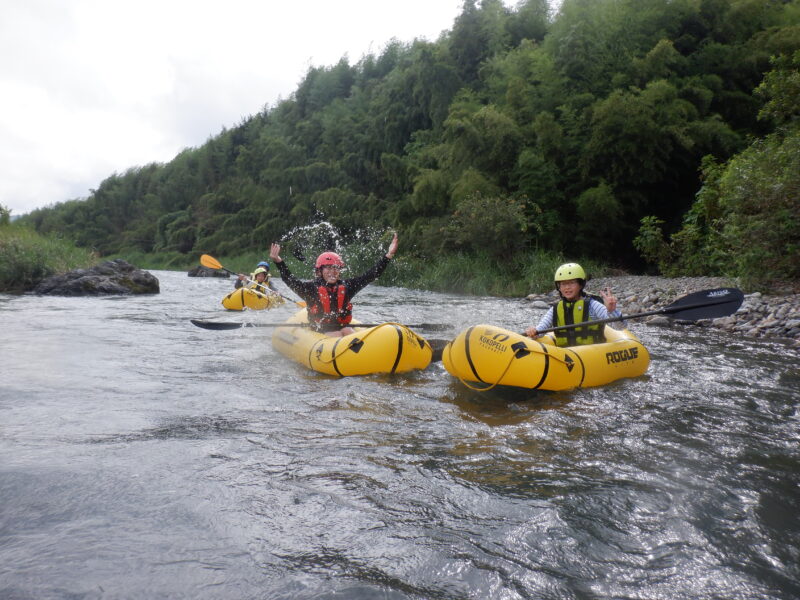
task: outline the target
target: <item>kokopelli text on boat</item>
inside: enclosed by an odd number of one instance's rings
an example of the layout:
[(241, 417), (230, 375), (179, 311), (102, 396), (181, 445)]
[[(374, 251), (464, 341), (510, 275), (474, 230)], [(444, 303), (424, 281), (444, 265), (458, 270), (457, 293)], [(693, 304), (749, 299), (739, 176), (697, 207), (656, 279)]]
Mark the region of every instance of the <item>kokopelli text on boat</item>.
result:
[[(480, 342), (488, 349), (494, 352), (505, 352), (509, 347), (503, 343), (509, 339), (509, 336), (504, 334), (496, 334), (491, 338), (487, 337), (487, 335), (480, 335)], [(487, 334), (494, 333), (491, 331), (487, 331)]]

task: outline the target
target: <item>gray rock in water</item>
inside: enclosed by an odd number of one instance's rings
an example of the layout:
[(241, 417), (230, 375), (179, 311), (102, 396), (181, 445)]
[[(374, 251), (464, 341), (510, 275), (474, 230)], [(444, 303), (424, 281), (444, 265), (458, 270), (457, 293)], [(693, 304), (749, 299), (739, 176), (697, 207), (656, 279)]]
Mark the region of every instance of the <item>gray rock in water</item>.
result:
[(187, 275), (190, 277), (209, 277), (228, 278), (229, 274), (224, 271), (211, 269), (201, 265), (187, 271)]
[(88, 269), (77, 269), (64, 274), (52, 276), (39, 283), (33, 291), (38, 294), (47, 295), (78, 296), (109, 295), (148, 294), (160, 293), (159, 280), (149, 272), (139, 269), (120, 259), (115, 259)]
[(655, 316), (647, 320), (648, 325), (660, 326), (665, 327), (671, 325), (671, 321), (668, 317), (664, 316)]

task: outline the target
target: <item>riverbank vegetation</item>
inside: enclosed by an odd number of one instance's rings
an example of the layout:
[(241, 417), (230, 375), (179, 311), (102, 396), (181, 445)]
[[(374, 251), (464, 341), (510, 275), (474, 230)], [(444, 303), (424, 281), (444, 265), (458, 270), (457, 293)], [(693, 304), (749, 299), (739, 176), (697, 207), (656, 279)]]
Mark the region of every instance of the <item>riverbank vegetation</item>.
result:
[(77, 248), (71, 240), (60, 239), (53, 235), (44, 235), (36, 232), (27, 227), (10, 224), (7, 218), (9, 212), (0, 205), (0, 291), (9, 292), (20, 292), (32, 289), (39, 281), (51, 275), (68, 271), (75, 268), (92, 266), (98, 259), (85, 248)]
[(709, 273), (736, 273), (747, 287), (762, 287), (770, 283), (800, 283), (800, 113), (800, 50), (791, 55), (773, 59), (774, 67), (756, 91), (768, 100), (759, 113), (759, 119), (770, 120), (777, 125), (777, 130), (763, 138), (754, 140), (747, 148), (723, 164), (707, 156), (702, 165), (704, 183), (694, 204), (684, 217), (682, 227), (665, 242), (661, 227), (664, 223), (653, 216), (645, 218), (634, 244), (667, 275), (701, 275)]
[(800, 47), (800, 0), (564, 0), (554, 15), (546, 0), (524, 0), (511, 9), (498, 0), (466, 0), (454, 26), (436, 41), (390, 42), (380, 53), (309, 69), (293, 94), (163, 164), (154, 163), (109, 176), (89, 196), (31, 212), (22, 219), (41, 233), (56, 232), (103, 256), (146, 257), (170, 269), (195, 264), (202, 253), (231, 258), (262, 257), (273, 240), (290, 243), (297, 228), (327, 221), (342, 232), (341, 244), (356, 243), (365, 228), (397, 229), (409, 269), (398, 269), (398, 283), (473, 293), (529, 292), (531, 271), (564, 258), (583, 261), (588, 257), (628, 270), (734, 276), (763, 286), (776, 279), (798, 279), (797, 108), (797, 52)]
[[(536, 292), (542, 293), (553, 289), (553, 274), (558, 266), (568, 260), (563, 255), (539, 251), (531, 251), (525, 254), (517, 254), (514, 261), (499, 263), (489, 254), (463, 253), (451, 253), (427, 260), (413, 255), (406, 255), (402, 239), (398, 254), (376, 284), (473, 295), (520, 297)], [(364, 272), (374, 264), (382, 251), (373, 244), (354, 243), (341, 249), (348, 264), (342, 276), (349, 277)], [(258, 261), (269, 259), (267, 254), (250, 253), (236, 256), (215, 256), (225, 267), (236, 272), (251, 273)], [(282, 254), (293, 274), (303, 278), (313, 278), (313, 258), (300, 261), (290, 253)], [(615, 272), (596, 260), (588, 258), (582, 264), (592, 277), (606, 276)], [(151, 257), (142, 255), (134, 259), (134, 263), (144, 268), (162, 268), (175, 269), (175, 265), (164, 266), (151, 261)], [(278, 277), (278, 270), (272, 266), (272, 275)], [(186, 266), (187, 269), (196, 266), (195, 262)]]

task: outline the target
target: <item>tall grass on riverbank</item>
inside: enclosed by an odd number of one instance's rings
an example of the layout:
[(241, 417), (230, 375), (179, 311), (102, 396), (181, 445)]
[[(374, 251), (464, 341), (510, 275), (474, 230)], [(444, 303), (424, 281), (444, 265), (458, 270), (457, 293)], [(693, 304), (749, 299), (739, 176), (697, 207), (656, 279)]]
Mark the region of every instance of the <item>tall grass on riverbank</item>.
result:
[(558, 266), (566, 262), (579, 262), (590, 275), (596, 277), (608, 274), (609, 269), (596, 261), (571, 257), (567, 258), (557, 254), (538, 251), (533, 251), (507, 262), (500, 261), (485, 255), (471, 255), (461, 254), (442, 256), (435, 260), (405, 259), (398, 257), (397, 270), (386, 278), (381, 277), (381, 282), (406, 287), (461, 294), (509, 297), (521, 297), (533, 293), (543, 293), (552, 290), (554, 274)]
[(11, 292), (19, 292), (31, 290), (39, 281), (51, 275), (68, 271), (75, 268), (93, 266), (97, 261), (88, 250), (76, 247), (70, 242), (50, 236), (43, 236), (25, 227), (13, 225), (0, 226), (0, 291)]
[[(376, 283), (380, 285), (391, 285), (449, 293), (509, 297), (521, 297), (533, 293), (543, 293), (553, 289), (553, 277), (558, 266), (566, 262), (579, 262), (591, 276), (598, 277), (609, 275), (609, 267), (590, 259), (562, 255), (540, 251), (532, 251), (506, 262), (500, 261), (487, 255), (452, 254), (430, 259), (404, 256), (401, 250), (394, 262)], [(186, 254), (153, 254), (124, 255), (120, 257), (143, 269), (187, 270), (199, 264), (199, 259), (187, 260)], [(214, 256), (227, 268), (235, 272), (250, 273), (261, 259), (271, 262), (266, 252), (228, 256)], [(349, 267), (344, 277), (352, 277), (371, 267), (379, 252), (370, 252), (359, 260), (355, 258), (365, 253), (359, 248), (346, 248), (341, 251)], [(306, 258), (305, 265), (287, 252), (283, 256), (293, 273), (303, 279), (312, 277), (313, 258)], [(273, 264), (272, 277), (280, 277)]]

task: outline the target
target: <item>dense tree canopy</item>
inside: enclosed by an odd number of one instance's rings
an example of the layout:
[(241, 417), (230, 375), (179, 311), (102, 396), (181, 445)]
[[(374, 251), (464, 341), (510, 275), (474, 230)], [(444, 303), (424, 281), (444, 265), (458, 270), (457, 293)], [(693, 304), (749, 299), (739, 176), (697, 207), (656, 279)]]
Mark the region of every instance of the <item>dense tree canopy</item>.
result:
[[(503, 260), (516, 248), (566, 249), (580, 246), (579, 255), (593, 254), (619, 264), (640, 265), (631, 245), (642, 220), (663, 224), (669, 234), (680, 229), (701, 187), (701, 164), (706, 156), (723, 165), (760, 137), (791, 167), (791, 141), (768, 138), (796, 112), (797, 68), (790, 58), (800, 47), (800, 0), (564, 0), (556, 14), (549, 14), (547, 0), (524, 0), (511, 10), (498, 0), (465, 0), (462, 13), (438, 41), (390, 42), (379, 55), (368, 55), (352, 66), (344, 57), (336, 65), (311, 67), (291, 97), (210, 138), (202, 147), (186, 149), (167, 164), (151, 164), (109, 176), (90, 196), (35, 211), (25, 218), (41, 232), (59, 231), (104, 255), (130, 251), (228, 254), (262, 249), (294, 227), (326, 218), (348, 235), (366, 226), (392, 225), (412, 237), (418, 254), (488, 249)], [(764, 210), (743, 199), (728, 211)], [(755, 92), (769, 72), (770, 95)], [(739, 160), (756, 167), (752, 147)]]

